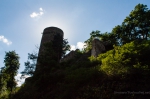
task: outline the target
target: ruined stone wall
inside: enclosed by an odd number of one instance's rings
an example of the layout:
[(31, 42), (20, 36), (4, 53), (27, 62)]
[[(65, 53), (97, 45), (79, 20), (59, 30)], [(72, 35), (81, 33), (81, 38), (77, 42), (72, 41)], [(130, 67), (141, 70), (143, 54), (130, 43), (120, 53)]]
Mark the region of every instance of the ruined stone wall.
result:
[[(77, 61), (84, 60), (82, 58), (84, 57), (88, 57), (92, 56), (96, 57), (100, 54), (105, 52), (113, 48), (109, 42), (105, 41), (106, 42), (101, 41), (98, 39), (94, 39), (92, 42), (92, 50), (90, 52), (86, 53), (84, 54), (86, 55), (82, 55), (81, 59), (80, 59)], [(67, 61), (71, 59), (72, 59), (76, 56), (77, 52), (79, 49), (76, 49), (78, 50), (72, 51), (69, 53), (64, 57), (59, 61), (61, 62)]]
[(97, 57), (97, 56), (105, 51), (105, 47), (103, 42), (97, 39), (95, 39), (92, 41), (92, 45), (91, 56)]
[(105, 41), (100, 41), (99, 39), (95, 39), (92, 41), (92, 45), (91, 56), (97, 57), (98, 55), (107, 51), (113, 49), (113, 45), (109, 42), (107, 41), (103, 42)]
[(79, 50), (79, 49), (74, 50), (76, 51), (71, 51), (65, 56), (60, 60), (60, 62), (64, 62), (74, 58)]

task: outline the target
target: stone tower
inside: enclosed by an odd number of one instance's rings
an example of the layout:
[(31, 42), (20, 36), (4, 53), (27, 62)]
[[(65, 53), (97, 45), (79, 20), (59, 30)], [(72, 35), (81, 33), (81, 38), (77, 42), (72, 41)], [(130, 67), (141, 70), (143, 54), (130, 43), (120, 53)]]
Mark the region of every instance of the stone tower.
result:
[[(58, 35), (60, 40), (58, 41), (63, 41), (63, 36), (64, 34), (62, 30), (56, 27), (48, 27), (46, 28), (45, 28), (42, 34), (43, 34), (42, 37), (40, 46), (38, 56), (37, 62), (36, 71), (40, 69), (41, 67), (39, 63), (39, 56), (43, 53), (44, 49), (44, 44), (46, 43), (55, 41), (57, 43), (56, 40), (57, 39), (59, 39), (55, 37), (57, 36), (58, 38)], [(56, 47), (59, 49), (63, 49), (58, 47), (62, 47), (58, 45), (59, 44), (55, 44), (55, 48)], [(60, 57), (61, 53), (62, 52), (57, 52), (57, 53), (59, 57), (59, 59), (62, 58)]]
[(60, 35), (62, 40), (63, 40), (63, 36), (64, 34), (62, 30), (56, 27), (49, 27), (44, 29), (41, 41), (39, 52), (39, 54), (42, 53), (43, 49), (44, 51), (43, 47), (44, 43), (50, 42), (54, 40), (55, 35)]

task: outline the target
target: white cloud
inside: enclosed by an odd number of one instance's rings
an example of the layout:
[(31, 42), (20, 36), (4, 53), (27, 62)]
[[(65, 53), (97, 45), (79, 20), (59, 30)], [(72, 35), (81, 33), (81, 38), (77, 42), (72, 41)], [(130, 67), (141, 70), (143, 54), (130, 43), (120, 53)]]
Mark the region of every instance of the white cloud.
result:
[(40, 11), (40, 15), (43, 15), (45, 13), (41, 12)]
[(71, 45), (71, 49), (69, 50), (75, 50), (76, 48), (76, 46), (75, 45)]
[(34, 12), (29, 16), (32, 18), (37, 17), (39, 14), (35, 12)]
[(71, 45), (71, 50), (75, 50), (78, 49), (82, 50), (84, 48), (85, 44), (86, 43), (81, 42), (77, 42), (77, 45)]
[(9, 45), (13, 44), (12, 43), (12, 42), (8, 40), (8, 39), (3, 36), (0, 36), (0, 41), (1, 41), (6, 44)]
[(25, 81), (26, 78), (31, 77), (26, 75), (22, 77), (20, 76), (23, 74), (17, 74), (17, 76), (15, 76), (15, 78), (17, 82), (17, 87), (21, 86)]
[(34, 18), (42, 16), (44, 13), (43, 8), (39, 8), (40, 12), (34, 12), (31, 14), (30, 15), (31, 18)]
[(43, 9), (41, 8), (38, 9), (41, 11), (43, 11)]
[(77, 48), (79, 49), (83, 49), (85, 44), (86, 43), (80, 42), (77, 43)]

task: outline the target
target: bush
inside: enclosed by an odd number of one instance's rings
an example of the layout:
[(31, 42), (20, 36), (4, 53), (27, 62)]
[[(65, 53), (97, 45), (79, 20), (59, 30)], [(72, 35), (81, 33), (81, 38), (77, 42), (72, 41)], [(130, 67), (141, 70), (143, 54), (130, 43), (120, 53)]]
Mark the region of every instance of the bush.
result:
[(135, 42), (128, 43), (122, 46), (115, 46), (114, 49), (107, 52), (103, 54), (101, 54), (97, 57), (97, 61), (101, 62), (103, 64), (99, 65), (100, 70), (104, 71), (106, 74), (111, 75), (115, 75), (119, 74), (130, 73), (133, 69), (138, 68), (145, 70), (148, 70), (150, 67), (150, 62), (149, 64), (150, 59), (147, 57), (150, 56), (150, 41), (144, 41), (138, 44), (134, 41)]

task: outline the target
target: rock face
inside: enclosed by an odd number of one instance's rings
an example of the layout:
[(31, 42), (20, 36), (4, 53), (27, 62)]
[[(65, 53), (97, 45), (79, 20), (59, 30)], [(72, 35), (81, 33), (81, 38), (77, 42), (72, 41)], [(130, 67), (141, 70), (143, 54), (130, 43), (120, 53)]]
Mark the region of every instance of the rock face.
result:
[(98, 39), (94, 39), (92, 42), (92, 45), (91, 56), (97, 57), (98, 55), (102, 53), (106, 50), (103, 42)]
[[(44, 50), (44, 44), (49, 42), (53, 42), (55, 40), (56, 43), (58, 41), (56, 41), (58, 38), (59, 36), (59, 41), (60, 41), (62, 42), (58, 42), (62, 44), (63, 40), (63, 36), (64, 34), (62, 30), (56, 27), (49, 27), (44, 29), (42, 37), (40, 46), (38, 55), (37, 64), (35, 72), (38, 70), (40, 70), (39, 57), (43, 52)], [(58, 48), (56, 49), (60, 49), (60, 51), (57, 51), (57, 55), (59, 58), (60, 60), (61, 56), (61, 52), (62, 46), (59, 45), (61, 44), (57, 44), (54, 46)], [(57, 39), (56, 37), (57, 35)]]

